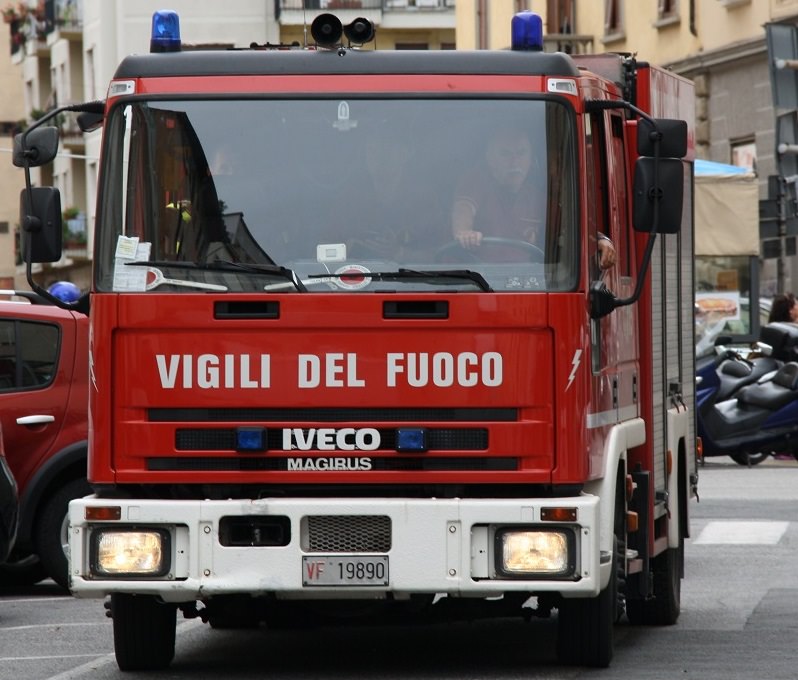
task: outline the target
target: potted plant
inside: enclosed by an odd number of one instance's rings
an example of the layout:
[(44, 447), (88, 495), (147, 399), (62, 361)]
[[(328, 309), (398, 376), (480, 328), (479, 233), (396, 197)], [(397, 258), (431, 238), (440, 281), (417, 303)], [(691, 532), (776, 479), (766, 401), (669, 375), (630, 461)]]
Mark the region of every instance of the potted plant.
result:
[(86, 242), (86, 229), (85, 218), (78, 207), (72, 206), (68, 206), (62, 212), (63, 228), (63, 240), (66, 248), (83, 246)]
[(10, 3), (2, 9), (2, 14), (4, 23), (13, 24), (24, 21), (28, 15), (28, 6), (21, 2), (15, 6)]

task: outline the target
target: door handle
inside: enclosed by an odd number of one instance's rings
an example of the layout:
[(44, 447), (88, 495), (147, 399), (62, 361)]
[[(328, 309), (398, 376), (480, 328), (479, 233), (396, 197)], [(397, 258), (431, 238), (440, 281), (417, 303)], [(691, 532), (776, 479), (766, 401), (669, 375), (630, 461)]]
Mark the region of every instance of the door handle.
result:
[(17, 418), (16, 422), (20, 425), (37, 425), (46, 424), (54, 422), (55, 417), (51, 415), (30, 415)]

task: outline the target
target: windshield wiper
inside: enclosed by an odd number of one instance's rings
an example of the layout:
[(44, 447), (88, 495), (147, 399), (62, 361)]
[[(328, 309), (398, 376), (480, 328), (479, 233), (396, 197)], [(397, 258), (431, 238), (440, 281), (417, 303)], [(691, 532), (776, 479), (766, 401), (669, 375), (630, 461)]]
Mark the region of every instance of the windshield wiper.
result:
[(470, 270), (416, 270), (400, 268), (396, 271), (388, 272), (344, 272), (336, 274), (327, 273), (323, 274), (312, 274), (307, 277), (310, 279), (329, 278), (333, 277), (342, 278), (354, 276), (368, 278), (381, 281), (415, 280), (446, 285), (456, 285), (464, 279), (468, 280), (474, 283), (482, 290), (486, 292), (494, 292), (485, 278), (478, 272)]
[(212, 269), (219, 269), (225, 271), (242, 271), (251, 273), (271, 275), (283, 278), (293, 285), (300, 292), (308, 292), (304, 284), (297, 276), (294, 270), (279, 265), (265, 264), (250, 264), (220, 260), (216, 260), (207, 265)]
[[(153, 261), (136, 261), (124, 263), (128, 266), (142, 266), (152, 268), (159, 267), (206, 271), (232, 271), (275, 276), (284, 278), (300, 292), (307, 292), (307, 288), (297, 277), (294, 271), (288, 268), (276, 265), (262, 264), (247, 264), (222, 260), (217, 260), (207, 263), (185, 262), (178, 262), (163, 260)], [(213, 289), (217, 289), (216, 284), (202, 284), (198, 282), (185, 282), (185, 284), (175, 284), (180, 285), (193, 284), (200, 288), (213, 285)], [(159, 285), (166, 283), (162, 281)]]

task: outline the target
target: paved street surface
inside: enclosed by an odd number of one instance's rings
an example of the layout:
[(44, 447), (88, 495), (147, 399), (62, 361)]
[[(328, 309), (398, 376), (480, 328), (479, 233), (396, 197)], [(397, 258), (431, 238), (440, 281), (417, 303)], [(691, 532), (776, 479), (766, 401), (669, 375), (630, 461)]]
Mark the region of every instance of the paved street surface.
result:
[(700, 503), (692, 505), (692, 536), (686, 546), (686, 577), (682, 589), (682, 614), (676, 626), (661, 629), (618, 625), (616, 655), (610, 670), (598, 671), (558, 665), (553, 657), (554, 621), (506, 621), (435, 625), (318, 628), (302, 631), (219, 631), (193, 621), (179, 623), (176, 659), (169, 671), (149, 674), (121, 673), (114, 662), (111, 625), (99, 600), (79, 601), (67, 596), (50, 581), (25, 590), (0, 589), (0, 680), (57, 680), (142, 678), (249, 679), (268, 677), (273, 680), (346, 679), (483, 679), (490, 680), (598, 678), (605, 680), (687, 679), (716, 680), (796, 680), (798, 671), (798, 462), (771, 460), (753, 468), (742, 468), (726, 458), (710, 459), (700, 470)]

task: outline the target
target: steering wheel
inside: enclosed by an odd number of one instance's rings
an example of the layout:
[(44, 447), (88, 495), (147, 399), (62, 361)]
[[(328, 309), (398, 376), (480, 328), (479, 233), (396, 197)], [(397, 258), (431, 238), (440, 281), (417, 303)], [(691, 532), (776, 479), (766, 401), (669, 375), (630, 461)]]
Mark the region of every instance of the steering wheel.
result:
[(448, 254), (460, 258), (456, 261), (469, 262), (484, 262), (479, 254), (482, 246), (507, 246), (525, 252), (532, 263), (544, 263), (545, 255), (542, 249), (535, 245), (524, 240), (500, 237), (483, 236), (480, 246), (472, 249), (463, 247), (459, 241), (454, 240), (439, 248), (435, 254), (435, 262), (441, 262)]

